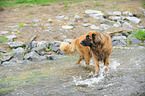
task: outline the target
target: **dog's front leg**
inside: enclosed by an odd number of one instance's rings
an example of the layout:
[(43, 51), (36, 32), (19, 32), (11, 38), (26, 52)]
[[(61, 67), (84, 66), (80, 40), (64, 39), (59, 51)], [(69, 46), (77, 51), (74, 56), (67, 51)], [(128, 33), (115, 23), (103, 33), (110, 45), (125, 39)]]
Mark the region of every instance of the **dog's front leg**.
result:
[(99, 63), (98, 59), (93, 56), (94, 57), (95, 67), (95, 75), (98, 73), (99, 69), (99, 64), (97, 63)]
[(105, 71), (108, 71), (109, 60), (109, 56), (107, 56), (104, 60), (104, 65), (106, 66)]

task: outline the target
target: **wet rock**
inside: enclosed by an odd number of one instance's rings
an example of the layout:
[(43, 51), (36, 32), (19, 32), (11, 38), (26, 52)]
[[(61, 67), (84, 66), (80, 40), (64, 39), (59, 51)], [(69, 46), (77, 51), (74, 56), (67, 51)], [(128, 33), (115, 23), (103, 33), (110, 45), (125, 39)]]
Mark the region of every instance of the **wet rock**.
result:
[(126, 22), (125, 21), (122, 25), (122, 27), (127, 28), (133, 28), (133, 27), (130, 23)]
[(15, 35), (11, 35), (7, 36), (4, 36), (9, 39), (5, 41), (11, 42), (15, 41), (13, 40), (17, 38), (17, 36)]
[(64, 29), (69, 30), (73, 29), (73, 26), (70, 26), (66, 25), (61, 27)]
[(139, 19), (136, 17), (126, 17), (126, 19), (136, 24), (139, 24), (141, 21), (141, 19)]
[(31, 20), (35, 23), (40, 22), (38, 21), (40, 20), (36, 19)]
[(43, 51), (45, 51), (45, 47), (41, 46), (40, 47), (36, 47), (31, 49), (31, 51), (34, 51), (38, 53), (39, 54)]
[(37, 47), (48, 47), (47, 41), (42, 41), (37, 43)]
[(37, 61), (41, 61), (41, 60), (40, 56), (35, 52), (33, 51), (31, 52), (26, 54), (24, 57), (25, 60)]
[(7, 43), (11, 49), (12, 48), (25, 47), (26, 46), (25, 43), (21, 42), (10, 42), (12, 43)]
[(9, 31), (0, 31), (0, 35), (4, 35), (9, 33)]
[(121, 11), (115, 11), (114, 10), (113, 15), (120, 16), (121, 15)]
[(123, 15), (128, 16), (132, 16), (134, 14), (130, 13), (132, 12), (127, 11), (123, 12)]

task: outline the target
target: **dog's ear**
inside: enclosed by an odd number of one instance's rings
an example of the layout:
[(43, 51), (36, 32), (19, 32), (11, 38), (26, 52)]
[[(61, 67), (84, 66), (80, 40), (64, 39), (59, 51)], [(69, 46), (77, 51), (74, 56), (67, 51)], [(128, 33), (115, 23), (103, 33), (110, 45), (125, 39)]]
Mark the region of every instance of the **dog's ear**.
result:
[(104, 44), (105, 40), (105, 35), (104, 37), (103, 33), (100, 33), (96, 34), (92, 34), (93, 43), (96, 45), (97, 43)]

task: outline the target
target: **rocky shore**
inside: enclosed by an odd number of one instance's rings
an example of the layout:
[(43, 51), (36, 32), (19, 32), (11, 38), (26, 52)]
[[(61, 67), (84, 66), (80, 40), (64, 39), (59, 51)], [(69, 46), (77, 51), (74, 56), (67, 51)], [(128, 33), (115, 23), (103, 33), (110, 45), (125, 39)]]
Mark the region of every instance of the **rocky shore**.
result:
[[(72, 31), (74, 27), (78, 27), (75, 25), (77, 21), (78, 22), (80, 23), (82, 28), (88, 28), (91, 30), (89, 31), (93, 30), (109, 33), (112, 39), (112, 43), (114, 47), (122, 47), (127, 46), (131, 44), (136, 45), (134, 44), (145, 46), (145, 42), (143, 42), (140, 40), (132, 36), (134, 31), (134, 29), (139, 29), (139, 28), (145, 32), (145, 26), (139, 26), (140, 22), (142, 22), (139, 15), (137, 14), (132, 13), (128, 11), (120, 12), (122, 11), (109, 11), (103, 12), (96, 10), (85, 10), (84, 15), (88, 18), (92, 18), (96, 21), (100, 23), (100, 26), (93, 24), (86, 20), (78, 14), (72, 15), (74, 16), (59, 15), (55, 16), (55, 20), (59, 21), (66, 21), (66, 25), (60, 25), (59, 27), (59, 31), (60, 29), (63, 35), (63, 30), (64, 31), (70, 32)], [(9, 50), (6, 50), (2, 48), (0, 48), (0, 64), (6, 66), (12, 66), (13, 64), (17, 64), (22, 63), (22, 64), (47, 60), (55, 60), (57, 59), (65, 53), (61, 52), (59, 47), (62, 42), (66, 42), (71, 43), (73, 40), (64, 35), (63, 37), (65, 41), (56, 41), (52, 42), (44, 41), (40, 41), (34, 40), (30, 42), (30, 44), (23, 42), (14, 41), (19, 37), (14, 33), (18, 33), (18, 28), (22, 26), (29, 26), (26, 24), (22, 24), (24, 25), (8, 26), (12, 29), (11, 34), (12, 35), (6, 35), (11, 33), (9, 32), (11, 31), (0, 31), (0, 43), (3, 43), (9, 46)], [(46, 21), (50, 23), (44, 24), (41, 26), (47, 27), (47, 30), (43, 30), (44, 32), (53, 30), (51, 24), (54, 20), (53, 19), (49, 19)], [(33, 26), (39, 26), (40, 24), (40, 20), (38, 19), (33, 19), (32, 22), (34, 23)], [(116, 30), (109, 32), (104, 31), (115, 27), (120, 27), (120, 30)], [(145, 14), (145, 11), (142, 7), (142, 9)], [(28, 48), (25, 47), (28, 45)]]

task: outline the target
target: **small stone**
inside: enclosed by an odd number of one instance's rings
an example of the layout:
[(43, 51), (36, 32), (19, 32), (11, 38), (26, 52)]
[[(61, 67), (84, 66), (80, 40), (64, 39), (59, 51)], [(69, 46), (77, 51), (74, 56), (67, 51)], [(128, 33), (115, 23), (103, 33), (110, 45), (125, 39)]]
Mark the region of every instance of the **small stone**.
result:
[(66, 17), (64, 16), (66, 15), (59, 15), (55, 17), (58, 19), (56, 20), (60, 20)]
[(83, 26), (86, 27), (90, 26), (92, 24), (88, 23), (84, 23)]
[(62, 28), (68, 30), (73, 29), (73, 26), (71, 26), (65, 25), (67, 26), (62, 26)]
[(110, 26), (106, 24), (101, 24), (101, 26), (100, 27), (104, 30), (106, 30), (110, 28)]
[(40, 22), (38, 21), (40, 20), (36, 19), (31, 20), (35, 23)]
[(47, 42), (48, 41), (42, 41), (37, 43), (37, 47), (48, 47)]

